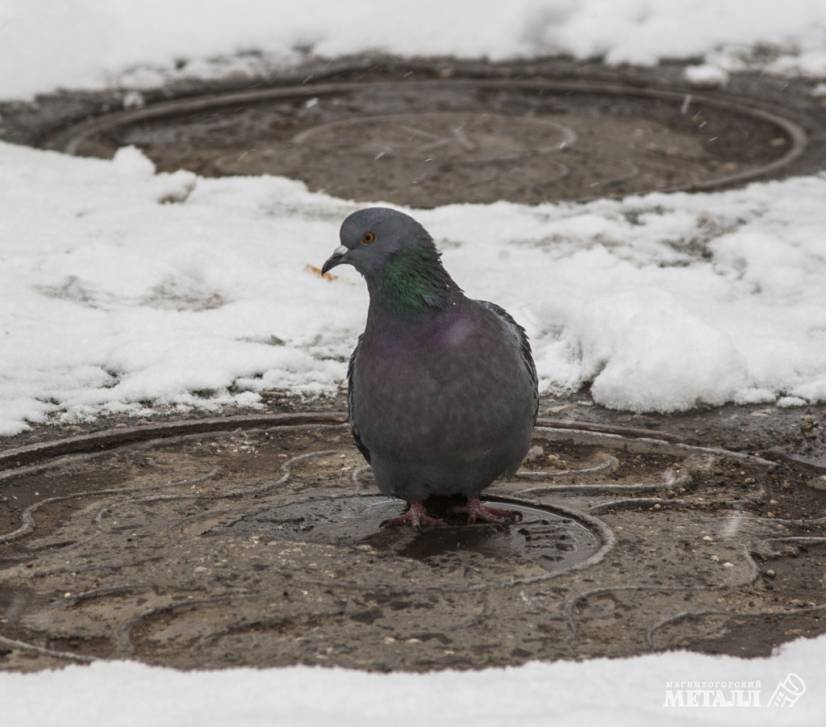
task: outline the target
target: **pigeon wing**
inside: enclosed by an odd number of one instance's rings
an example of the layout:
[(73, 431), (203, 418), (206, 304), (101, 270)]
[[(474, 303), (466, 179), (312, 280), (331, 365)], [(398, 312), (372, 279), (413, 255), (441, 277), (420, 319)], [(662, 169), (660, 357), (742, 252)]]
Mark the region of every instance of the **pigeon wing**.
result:
[(363, 335), (360, 335), (356, 346), (351, 355), (349, 361), (347, 374), (348, 388), (348, 419), (350, 423), (351, 432), (355, 443), (357, 447), (369, 464), (371, 460), (370, 452), (361, 439), (360, 434), (353, 418), (353, 403), (355, 395), (353, 374), (355, 366), (355, 362), (362, 339)]
[(534, 419), (536, 419), (539, 399), (538, 392), (538, 379), (529, 340), (524, 328), (514, 320), (508, 312), (499, 305), (486, 301), (476, 301), (483, 307), (489, 310), (503, 320), (509, 330), (513, 333), (519, 346), (521, 356), (530, 380), (534, 386), (536, 406), (534, 412)]

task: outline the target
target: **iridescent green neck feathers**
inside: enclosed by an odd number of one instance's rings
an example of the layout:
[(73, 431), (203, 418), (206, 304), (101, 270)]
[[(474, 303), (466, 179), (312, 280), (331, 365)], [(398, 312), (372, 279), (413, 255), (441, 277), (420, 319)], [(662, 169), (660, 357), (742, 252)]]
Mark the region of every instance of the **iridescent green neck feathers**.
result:
[(397, 311), (423, 311), (429, 309), (443, 309), (448, 307), (462, 292), (441, 264), (440, 254), (431, 243), (403, 249), (393, 255), (382, 270), (378, 272), (377, 279), (368, 281), (372, 302)]

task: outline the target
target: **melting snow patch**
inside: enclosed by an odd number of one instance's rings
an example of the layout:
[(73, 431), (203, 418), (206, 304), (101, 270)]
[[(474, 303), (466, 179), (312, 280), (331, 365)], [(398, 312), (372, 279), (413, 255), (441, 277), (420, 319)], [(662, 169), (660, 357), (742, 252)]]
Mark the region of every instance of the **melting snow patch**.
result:
[(701, 87), (717, 87), (726, 85), (729, 79), (729, 73), (718, 66), (704, 64), (702, 65), (690, 66), (685, 69), (684, 74), (687, 80), (692, 84)]
[(785, 396), (777, 399), (777, 406), (785, 408), (805, 406), (809, 403), (806, 400), (802, 398), (794, 396)]
[[(367, 295), (361, 278), (347, 267), (331, 282), (311, 272), (336, 247), (340, 220), (359, 205), (310, 192), (299, 182), (273, 177), (202, 179), (186, 171), (160, 175), (137, 148), (121, 149), (112, 161), (84, 159), (0, 143), (0, 294), (0, 432), (13, 435), (31, 422), (84, 420), (106, 412), (146, 412), (157, 405), (214, 410), (226, 404), (257, 405), (263, 390), (276, 388), (307, 396), (334, 393), (345, 374), (347, 358), (364, 323)], [(442, 241), (446, 266), (469, 295), (503, 304), (530, 332), (543, 390), (564, 393), (588, 386), (597, 404), (636, 411), (675, 411), (722, 402), (800, 404), (826, 400), (826, 205), (826, 177), (810, 176), (711, 194), (657, 194), (588, 203), (528, 206), (507, 203), (451, 206), (413, 213)]]
[(114, 727), (177, 727), (184, 724), (211, 727), (282, 725), (312, 727), (329, 724), (365, 727), (393, 724), (402, 727), (425, 724), (470, 727), (517, 724), (526, 727), (581, 725), (624, 727), (659, 727), (663, 725), (742, 725), (768, 727), (783, 724), (821, 726), (826, 709), (824, 637), (785, 644), (771, 659), (747, 659), (676, 652), (621, 659), (596, 659), (580, 662), (532, 663), (516, 668), (390, 674), (303, 667), (182, 672), (129, 662), (105, 662), (31, 674), (0, 674), (0, 698), (4, 727), (85, 727), (96, 723)]
[[(414, 4), (402, 0), (333, 2), (322, 0), (211, 0), (207, 11), (199, 0), (148, 1), (128, 4), (128, 12), (117, 3), (89, 0), (45, 3), (28, 0), (5, 0), (0, 6), (0, 97), (25, 97), (59, 88), (151, 88), (182, 78), (257, 77), (299, 62), (308, 55), (332, 57), (378, 51), (410, 56), (432, 55), (500, 59), (564, 54), (583, 59), (602, 58), (609, 63), (653, 64), (663, 59), (700, 57), (718, 67), (716, 79), (724, 72), (749, 68), (784, 74), (826, 76), (826, 4), (820, 0), (796, 0), (780, 4), (772, 0), (658, 0), (654, 2), (639, 0), (514, 0), (496, 5), (496, 12), (479, 12), (479, 4), (470, 0), (421, 0)], [(139, 105), (138, 97), (132, 95), (127, 103)]]

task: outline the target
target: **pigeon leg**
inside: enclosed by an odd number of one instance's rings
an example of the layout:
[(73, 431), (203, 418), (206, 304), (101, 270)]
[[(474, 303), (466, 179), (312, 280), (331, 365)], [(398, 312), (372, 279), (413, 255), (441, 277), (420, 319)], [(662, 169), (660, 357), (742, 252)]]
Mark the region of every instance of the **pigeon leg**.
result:
[(454, 509), (458, 512), (468, 512), (468, 523), (481, 522), (500, 524), (504, 524), (521, 519), (521, 514), (516, 511), (507, 509), (490, 507), (483, 504), (479, 497), (469, 498), (466, 506), (461, 506)]
[(437, 526), (446, 525), (443, 519), (427, 515), (425, 507), (422, 502), (412, 502), (409, 506), (408, 510), (402, 514), (384, 521), (380, 526), (384, 527), (405, 526), (420, 527), (424, 525)]

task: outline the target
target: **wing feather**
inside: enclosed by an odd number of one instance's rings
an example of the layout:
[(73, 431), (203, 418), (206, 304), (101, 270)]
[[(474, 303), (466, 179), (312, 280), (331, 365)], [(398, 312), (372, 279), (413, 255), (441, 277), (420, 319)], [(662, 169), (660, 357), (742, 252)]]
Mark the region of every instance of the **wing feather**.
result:
[(351, 355), (349, 361), (347, 374), (348, 390), (348, 418), (350, 425), (352, 436), (357, 447), (369, 464), (371, 460), (370, 452), (361, 439), (360, 434), (353, 418), (353, 404), (355, 395), (354, 384), (354, 371), (356, 358), (363, 336), (364, 335), (360, 335), (356, 346)]
[(533, 386), (535, 394), (535, 403), (534, 418), (535, 420), (538, 412), (539, 395), (538, 394), (538, 378), (530, 344), (526, 331), (521, 325), (517, 323), (507, 311), (497, 304), (479, 300), (478, 303), (498, 316), (512, 332), (517, 339), (519, 345), (521, 357)]

